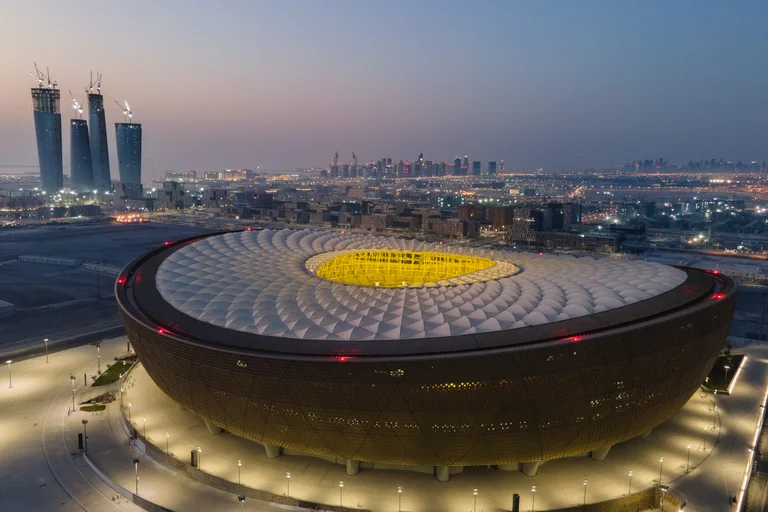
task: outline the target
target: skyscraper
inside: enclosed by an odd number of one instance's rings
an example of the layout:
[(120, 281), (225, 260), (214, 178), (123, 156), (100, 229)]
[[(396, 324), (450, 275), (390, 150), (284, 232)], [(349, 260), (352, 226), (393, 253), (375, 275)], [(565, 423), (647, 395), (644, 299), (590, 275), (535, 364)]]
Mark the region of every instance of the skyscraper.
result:
[(488, 167), (487, 171), (489, 175), (495, 175), (497, 172), (497, 163), (494, 161), (489, 161), (488, 163)]
[(451, 173), (455, 176), (459, 176), (461, 173), (461, 159), (457, 156), (454, 161), (453, 169), (453, 173)]
[(106, 123), (103, 99), (99, 84), (98, 93), (88, 93), (89, 113), (91, 158), (92, 160), (94, 186), (97, 190), (104, 191), (111, 190), (111, 178), (108, 152)]
[(481, 174), (481, 162), (479, 161), (473, 161), (472, 164), (472, 175), (475, 176), (480, 176)]
[(70, 126), (71, 158), (71, 175), (72, 187), (75, 192), (81, 193), (88, 192), (94, 189), (93, 178), (93, 171), (88, 126), (87, 121), (82, 119), (71, 119)]
[(31, 89), (38, 154), (41, 175), (42, 189), (49, 193), (59, 192), (63, 187), (62, 136), (60, 106), (60, 92), (56, 87), (56, 83), (51, 83), (48, 78), (48, 87), (43, 87), (42, 75), (38, 73), (38, 87)]
[(120, 182), (124, 184), (141, 184), (141, 171), (142, 167), (141, 163), (142, 153), (142, 125), (135, 123), (115, 123)]

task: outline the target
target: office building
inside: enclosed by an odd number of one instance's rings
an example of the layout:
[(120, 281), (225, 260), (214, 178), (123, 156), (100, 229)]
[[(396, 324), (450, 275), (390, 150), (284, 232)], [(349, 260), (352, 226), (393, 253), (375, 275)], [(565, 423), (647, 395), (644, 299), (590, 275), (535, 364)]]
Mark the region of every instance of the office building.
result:
[(63, 187), (62, 134), (60, 106), (60, 92), (56, 87), (55, 83), (46, 87), (42, 87), (42, 80), (39, 80), (39, 87), (31, 89), (33, 104), (33, 111), (41, 178), (41, 185), (44, 192), (51, 193), (59, 192)]
[(118, 158), (120, 182), (126, 184), (141, 184), (142, 156), (142, 125), (134, 123), (116, 123), (116, 139)]
[(475, 176), (480, 176), (481, 174), (481, 162), (479, 161), (473, 161), (472, 164), (472, 175)]
[(70, 168), (72, 189), (78, 193), (85, 193), (94, 190), (92, 161), (89, 134), (87, 121), (82, 119), (72, 119), (70, 123), (71, 163)]
[(107, 132), (104, 107), (102, 93), (88, 93), (91, 156), (93, 171), (93, 179), (94, 187), (100, 191), (108, 191), (112, 189), (107, 139)]

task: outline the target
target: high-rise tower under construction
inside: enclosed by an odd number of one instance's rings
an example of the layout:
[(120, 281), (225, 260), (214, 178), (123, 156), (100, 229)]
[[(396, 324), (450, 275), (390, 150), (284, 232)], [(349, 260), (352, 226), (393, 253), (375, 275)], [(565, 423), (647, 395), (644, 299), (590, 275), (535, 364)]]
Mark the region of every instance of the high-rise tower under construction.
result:
[(59, 192), (63, 187), (62, 140), (62, 133), (60, 107), (60, 92), (55, 82), (51, 83), (49, 76), (47, 80), (47, 87), (43, 85), (44, 81), (43, 74), (37, 71), (37, 77), (33, 75), (39, 86), (31, 89), (38, 154), (41, 175), (42, 189), (48, 193)]
[[(103, 97), (100, 90), (101, 75), (97, 73), (97, 81), (95, 85), (92, 81), (89, 91), (88, 97), (90, 132), (90, 141), (91, 155), (93, 170), (93, 182), (97, 190), (104, 191), (111, 190), (111, 179), (107, 140), (107, 133)], [(96, 93), (92, 93), (94, 84), (96, 87)]]

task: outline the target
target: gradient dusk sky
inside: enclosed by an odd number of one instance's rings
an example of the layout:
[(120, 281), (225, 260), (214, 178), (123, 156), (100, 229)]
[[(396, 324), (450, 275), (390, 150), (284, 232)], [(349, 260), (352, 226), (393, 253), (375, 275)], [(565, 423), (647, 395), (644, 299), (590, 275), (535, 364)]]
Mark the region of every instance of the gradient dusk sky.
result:
[(675, 162), (711, 157), (748, 160), (768, 158), (768, 1), (651, 0), (639, 1), (532, 0), (528, 1), (377, 1), (359, 0), (203, 1), (135, 0), (128, 2), (2, 0), (0, 8), (0, 166), (37, 165), (28, 68), (47, 65), (62, 91), (65, 165), (69, 163), (68, 123), (71, 113), (68, 89), (83, 103), (90, 70), (102, 72), (113, 170), (116, 177), (114, 125), (123, 115), (113, 100), (131, 102), (135, 121), (144, 124), (144, 166), (146, 179), (167, 169), (271, 168), (325, 165), (337, 149), (346, 162), (354, 151), (365, 161), (385, 156), (414, 160), (420, 151), (429, 159), (442, 160), (465, 154), (475, 160), (504, 160), (507, 168), (563, 170), (622, 163), (627, 159), (664, 157)]

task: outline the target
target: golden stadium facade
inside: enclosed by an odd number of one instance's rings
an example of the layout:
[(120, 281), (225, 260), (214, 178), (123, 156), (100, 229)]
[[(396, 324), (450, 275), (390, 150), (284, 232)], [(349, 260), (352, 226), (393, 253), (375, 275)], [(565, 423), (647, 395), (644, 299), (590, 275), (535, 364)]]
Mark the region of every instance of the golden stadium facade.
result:
[(526, 463), (594, 452), (642, 434), (665, 421), (685, 404), (703, 381), (725, 343), (735, 307), (734, 281), (718, 273), (642, 262), (474, 249), (388, 237), (323, 231), (265, 230), (211, 235), (189, 239), (153, 250), (127, 265), (117, 282), (116, 295), (127, 334), (152, 380), (177, 403), (227, 431), (272, 446), (331, 457), (400, 465), (469, 466)]

